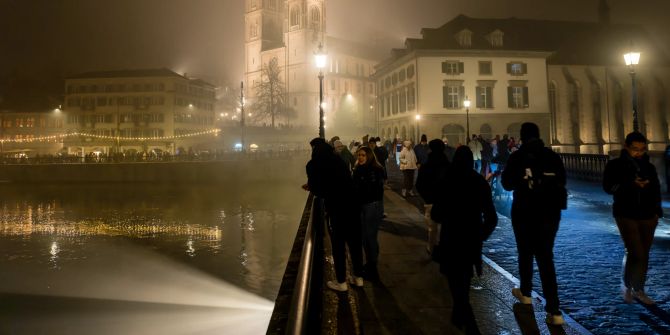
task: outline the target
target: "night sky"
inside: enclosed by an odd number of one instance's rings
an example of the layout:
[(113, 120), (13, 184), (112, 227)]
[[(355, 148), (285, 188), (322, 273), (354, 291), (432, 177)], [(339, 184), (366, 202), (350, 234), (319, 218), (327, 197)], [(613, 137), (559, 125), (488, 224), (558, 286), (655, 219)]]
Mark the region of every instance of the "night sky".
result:
[[(238, 81), (243, 75), (243, 0), (0, 0), (0, 83), (11, 75), (24, 74), (57, 73), (66, 75), (95, 70), (168, 67), (178, 72), (210, 79)], [(328, 34), (338, 37), (355, 37), (360, 41), (376, 45), (387, 55), (391, 47), (402, 47), (405, 37), (418, 37), (422, 27), (438, 27), (460, 14), (476, 17), (513, 17), (539, 19), (596, 21), (597, 17), (598, 0), (388, 0), (329, 0), (326, 14)], [(670, 12), (670, 0), (609, 0), (612, 23), (642, 23), (668, 54), (670, 49), (670, 24), (665, 16)]]

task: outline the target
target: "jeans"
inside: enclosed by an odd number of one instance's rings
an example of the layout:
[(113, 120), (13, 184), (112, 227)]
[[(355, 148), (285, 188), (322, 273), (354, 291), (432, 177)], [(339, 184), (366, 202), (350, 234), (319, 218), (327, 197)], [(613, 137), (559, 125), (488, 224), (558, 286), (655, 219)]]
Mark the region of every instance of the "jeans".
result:
[(543, 291), (546, 302), (545, 311), (554, 315), (560, 315), (558, 292), (555, 268), (553, 257), (553, 250), (555, 238), (559, 227), (560, 215), (552, 215), (548, 216), (536, 213), (529, 214), (525, 213), (516, 215), (513, 207), (512, 214), (512, 223), (516, 241), (518, 254), (518, 263), (520, 278), (520, 289), (524, 296), (531, 296), (533, 273), (533, 258), (537, 263)]
[(625, 247), (625, 254), (623, 260), (623, 272), (622, 270), (623, 283), (627, 288), (631, 288), (638, 291), (644, 291), (648, 267), (649, 255), (658, 221), (658, 218), (648, 219), (644, 220), (616, 217), (615, 220)]
[(362, 205), (361, 210), (362, 236), (363, 248), (365, 254), (366, 264), (376, 265), (378, 260), (379, 252), (378, 233), (379, 227), (383, 218), (383, 210), (382, 201), (375, 201), (373, 202)]

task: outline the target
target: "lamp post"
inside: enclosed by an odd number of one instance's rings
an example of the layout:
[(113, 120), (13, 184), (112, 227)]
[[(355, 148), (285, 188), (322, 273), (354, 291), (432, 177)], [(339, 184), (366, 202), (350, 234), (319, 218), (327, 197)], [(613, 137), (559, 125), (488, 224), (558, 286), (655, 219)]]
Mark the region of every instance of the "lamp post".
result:
[(417, 113), (415, 116), (416, 124), (416, 139), (415, 137), (416, 142), (414, 143), (419, 143), (420, 139), (420, 133), (419, 122), (421, 119), (421, 115)]
[(316, 66), (319, 70), (318, 79), (319, 77), (319, 137), (325, 139), (325, 125), (323, 103), (323, 78), (324, 80), (323, 69), (326, 67), (327, 57), (323, 50), (323, 46), (320, 42), (318, 50), (315, 54), (315, 60)]
[(244, 152), (246, 147), (245, 146), (245, 114), (244, 107), (245, 103), (244, 92), (244, 82), (242, 81), (240, 85), (240, 117), (240, 135), (241, 139), (242, 151)]
[(465, 99), (463, 102), (463, 105), (466, 109), (466, 138), (465, 143), (467, 144), (470, 139), (470, 135), (469, 116), (469, 108), (471, 103), (466, 94)]
[(635, 67), (639, 62), (640, 56), (640, 52), (631, 52), (624, 54), (625, 63), (628, 67), (632, 82), (632, 98), (633, 120), (633, 132), (639, 132), (638, 111), (637, 101), (636, 82), (636, 78)]

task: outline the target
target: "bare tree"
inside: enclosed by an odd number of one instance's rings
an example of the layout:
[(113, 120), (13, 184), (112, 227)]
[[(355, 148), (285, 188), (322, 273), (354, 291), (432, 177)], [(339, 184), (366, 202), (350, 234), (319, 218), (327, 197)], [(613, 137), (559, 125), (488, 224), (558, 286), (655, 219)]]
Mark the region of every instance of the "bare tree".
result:
[(263, 67), (261, 74), (261, 81), (255, 85), (256, 97), (253, 107), (255, 120), (263, 120), (270, 118), (272, 128), (275, 128), (275, 120), (279, 115), (284, 113), (285, 93), (285, 86), (281, 78), (281, 70), (279, 66), (277, 58), (274, 58)]

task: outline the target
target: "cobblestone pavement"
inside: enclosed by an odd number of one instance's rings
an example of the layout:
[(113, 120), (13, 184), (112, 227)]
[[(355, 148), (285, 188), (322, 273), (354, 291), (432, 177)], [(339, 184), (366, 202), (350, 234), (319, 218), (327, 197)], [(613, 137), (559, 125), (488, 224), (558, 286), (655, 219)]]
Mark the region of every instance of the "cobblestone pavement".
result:
[[(651, 252), (646, 292), (659, 304), (654, 308), (647, 308), (640, 304), (624, 304), (619, 291), (621, 267), (624, 249), (611, 213), (611, 197), (604, 193), (598, 184), (570, 180), (568, 186), (570, 194), (568, 210), (564, 211), (554, 250), (562, 309), (583, 326), (595, 334), (670, 334), (670, 222), (666, 218), (661, 220)], [(496, 206), (500, 214), (499, 226), (484, 246), (484, 255), (518, 278), (516, 247), (509, 217), (510, 195), (503, 193), (496, 200)], [(392, 189), (399, 192), (402, 177), (396, 167), (390, 165), (389, 172)], [(423, 204), (419, 197), (408, 197), (407, 200), (422, 210)], [(540, 279), (535, 269), (534, 289), (541, 294)], [(664, 201), (665, 212), (670, 216), (669, 202)]]

